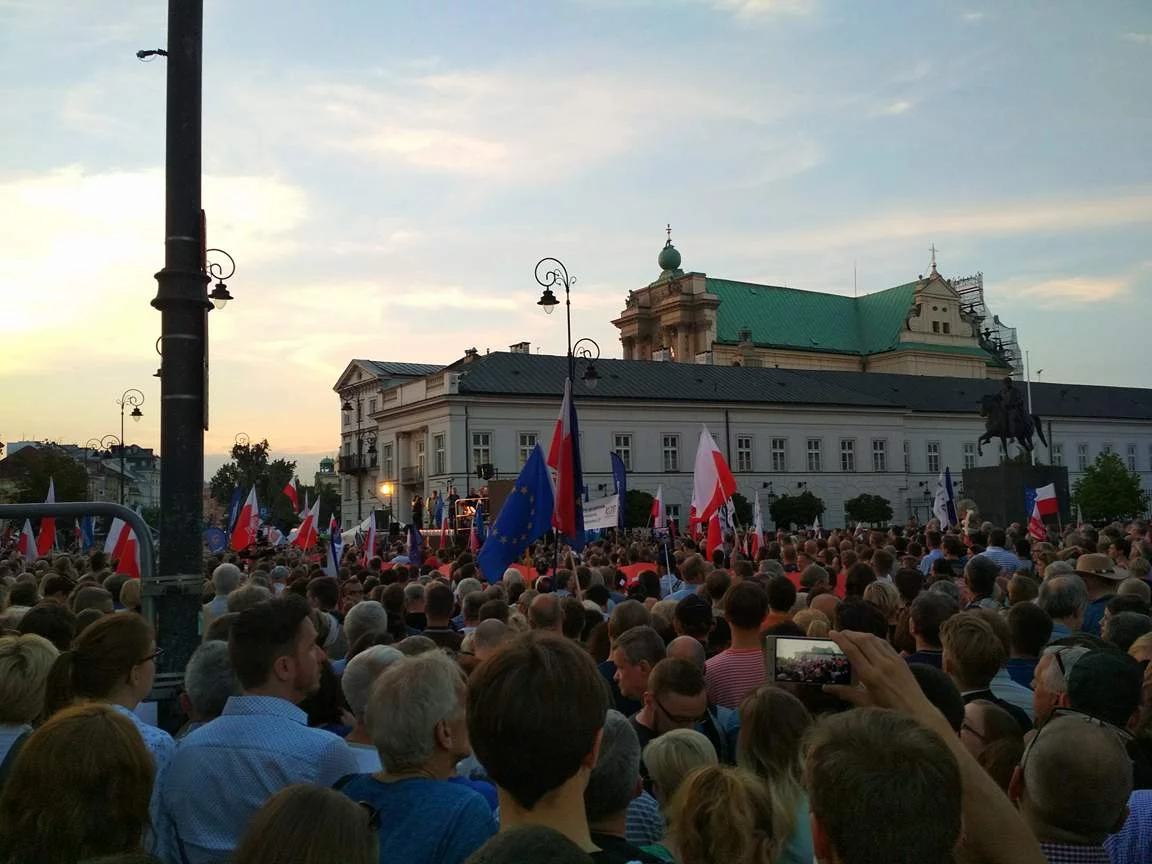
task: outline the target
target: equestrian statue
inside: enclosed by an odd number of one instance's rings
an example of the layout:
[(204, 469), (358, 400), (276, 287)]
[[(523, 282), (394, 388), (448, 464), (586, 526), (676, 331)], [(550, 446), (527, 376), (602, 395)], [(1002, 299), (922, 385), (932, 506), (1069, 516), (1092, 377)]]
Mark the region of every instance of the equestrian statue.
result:
[(978, 441), (978, 453), (982, 455), (982, 446), (996, 438), (1001, 439), (1003, 456), (1007, 458), (1009, 441), (1014, 441), (1028, 454), (1034, 449), (1033, 435), (1039, 438), (1041, 443), (1048, 447), (1039, 415), (1029, 413), (1022, 397), (1010, 377), (1005, 377), (1002, 389), (998, 393), (985, 395), (981, 399), (981, 416), (985, 418), (986, 430)]

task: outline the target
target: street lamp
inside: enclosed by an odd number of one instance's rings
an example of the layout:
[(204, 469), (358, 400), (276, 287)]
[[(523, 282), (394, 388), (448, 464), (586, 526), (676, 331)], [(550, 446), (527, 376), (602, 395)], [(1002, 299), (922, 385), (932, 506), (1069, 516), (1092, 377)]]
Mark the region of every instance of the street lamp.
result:
[[(353, 471), (356, 475), (357, 481), (357, 524), (362, 520), (362, 485), (363, 473), (370, 467), (365, 464), (365, 454), (371, 457), (374, 463), (377, 452), (377, 435), (375, 431), (366, 431), (361, 428), (362, 416), (362, 397), (358, 395), (354, 407), (350, 400), (346, 398), (341, 405), (341, 410), (346, 416), (350, 414), (355, 406), (356, 416), (356, 427), (354, 431), (356, 443), (356, 452), (353, 464)], [(367, 440), (367, 448), (363, 447)]]
[(216, 248), (206, 249), (205, 255), (216, 253), (225, 257), (229, 261), (227, 265), (210, 261), (206, 262), (206, 268), (209, 278), (217, 280), (213, 289), (208, 295), (214, 307), (219, 310), (224, 308), (229, 300), (234, 299), (228, 290), (224, 280), (231, 278), (236, 273), (236, 263), (233, 257), (224, 250)]
[(387, 520), (390, 525), (393, 521), (393, 499), (394, 487), (391, 482), (385, 481), (380, 484), (378, 488), (380, 498), (387, 498), (388, 502), (387, 515)]
[(567, 379), (574, 384), (576, 357), (588, 360), (588, 364), (581, 379), (590, 390), (594, 389), (601, 378), (594, 364), (600, 358), (600, 350), (598, 344), (590, 338), (579, 339), (574, 345), (572, 341), (570, 287), (577, 280), (569, 275), (564, 264), (557, 259), (550, 257), (546, 257), (538, 262), (535, 268), (535, 280), (545, 289), (537, 303), (540, 307), (549, 315), (560, 302), (551, 286), (563, 286), (565, 294), (568, 370)]
[(129, 415), (137, 424), (143, 416), (139, 407), (145, 400), (144, 394), (136, 388), (128, 388), (116, 402), (120, 409), (120, 439), (119, 443), (120, 457), (120, 470), (119, 503), (124, 506), (125, 500), (125, 487), (124, 483), (125, 475), (125, 407), (130, 405), (132, 409)]

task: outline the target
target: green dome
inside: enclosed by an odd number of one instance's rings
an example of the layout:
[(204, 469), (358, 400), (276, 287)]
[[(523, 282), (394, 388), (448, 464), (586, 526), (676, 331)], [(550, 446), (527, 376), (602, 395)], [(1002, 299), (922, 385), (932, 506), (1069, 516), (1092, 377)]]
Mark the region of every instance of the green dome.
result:
[(658, 257), (658, 264), (662, 271), (674, 271), (679, 269), (681, 265), (681, 256), (677, 249), (673, 246), (669, 238), (664, 248), (661, 251)]

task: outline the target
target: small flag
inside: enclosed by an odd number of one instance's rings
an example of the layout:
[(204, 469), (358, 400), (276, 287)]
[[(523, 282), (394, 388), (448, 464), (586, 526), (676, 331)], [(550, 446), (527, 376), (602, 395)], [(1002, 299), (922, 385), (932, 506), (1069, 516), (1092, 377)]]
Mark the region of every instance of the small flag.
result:
[(621, 457), (615, 452), (611, 452), (610, 457), (616, 494), (619, 500), (618, 507), (618, 528), (624, 528), (624, 519), (627, 489), (627, 470)]
[[(40, 521), (40, 530), (37, 539), (37, 551), (39, 557), (45, 557), (54, 549), (56, 542), (56, 532), (55, 517), (44, 516)], [(55, 503), (54, 478), (50, 478), (50, 482), (46, 498), (44, 503)]]
[[(497, 517), (487, 539), (475, 558), (482, 574), (489, 583), (500, 581), (506, 568), (518, 560), (531, 543), (548, 533), (555, 506), (555, 495), (543, 452), (538, 444), (533, 450)], [(483, 522), (478, 510), (477, 521)]]
[(248, 497), (240, 510), (233, 527), (230, 544), (232, 549), (236, 551), (242, 550), (255, 543), (259, 522), (259, 511), (255, 487), (253, 486)]
[(651, 510), (651, 520), (654, 529), (659, 530), (667, 527), (662, 494), (662, 485), (660, 485), (654, 498)]
[(696, 511), (696, 519), (701, 522), (707, 521), (716, 510), (736, 492), (737, 486), (734, 476), (706, 426), (702, 428), (694, 467), (692, 504)]
[(139, 557), (139, 550), (135, 533), (129, 524), (116, 517), (111, 526), (105, 544), (104, 551), (111, 561), (116, 562), (116, 572), (134, 578), (140, 578)]
[(376, 554), (376, 549), (377, 541), (375, 517), (373, 513), (369, 518), (368, 528), (365, 540), (363, 561), (365, 567)]
[(304, 514), (303, 521), (291, 543), (304, 550), (309, 550), (315, 545), (318, 534), (318, 523), (319, 499), (317, 499), (310, 510)]
[(77, 524), (79, 548), (83, 551), (87, 551), (95, 546), (95, 517), (90, 515), (80, 519)]
[(755, 559), (761, 546), (763, 535), (762, 511), (759, 497), (759, 493), (757, 490), (754, 499), (753, 528), (750, 545), (750, 557)]
[(30, 520), (26, 519), (22, 530), (17, 542), (17, 552), (28, 561), (34, 561), (39, 557), (37, 549), (36, 539), (33, 533)]
[(710, 561), (714, 551), (722, 546), (722, 535), (720, 518), (718, 509), (713, 511), (713, 513), (708, 522), (707, 539), (707, 555)]
[(233, 491), (228, 510), (228, 524), (227, 529), (230, 533), (234, 527), (239, 514), (243, 499), (241, 487), (237, 486)]
[(334, 513), (330, 519), (329, 530), (329, 540), (327, 554), (326, 575), (337, 578), (341, 561), (342, 539), (340, 529)]
[(571, 391), (571, 381), (567, 379), (565, 383), (564, 396), (547, 460), (547, 465), (556, 471), (556, 485), (553, 524), (567, 539), (569, 544), (577, 551), (581, 550), (585, 543), (583, 510), (581, 496), (584, 486), (581, 466), (577, 417)]
[(299, 512), (299, 499), (296, 487), (296, 479), (295, 477), (286, 484), (282, 491), (290, 499), (293, 508), (293, 512)]
[(408, 554), (411, 564), (418, 566), (422, 563), (422, 554), (423, 540), (422, 535), (415, 523), (408, 524)]
[(1059, 508), (1055, 486), (1053, 483), (1040, 487), (1035, 490), (1036, 500), (1036, 506), (1039, 512), (1040, 516), (1057, 516)]
[(946, 468), (944, 472), (939, 475), (935, 496), (932, 509), (933, 514), (939, 521), (941, 529), (947, 529), (955, 526), (958, 522), (956, 512), (954, 496), (954, 490), (950, 473), (950, 469)]

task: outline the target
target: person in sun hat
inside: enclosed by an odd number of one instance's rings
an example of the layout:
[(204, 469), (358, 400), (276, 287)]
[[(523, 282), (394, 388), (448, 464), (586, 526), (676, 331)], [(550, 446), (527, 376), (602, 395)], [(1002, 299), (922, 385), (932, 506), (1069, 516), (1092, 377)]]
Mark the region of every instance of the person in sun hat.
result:
[(1093, 553), (1080, 556), (1076, 561), (1075, 573), (1081, 577), (1087, 590), (1089, 602), (1084, 614), (1082, 630), (1096, 636), (1101, 636), (1101, 624), (1109, 602), (1116, 594), (1119, 584), (1130, 576), (1129, 571), (1118, 568), (1113, 560), (1107, 554)]

